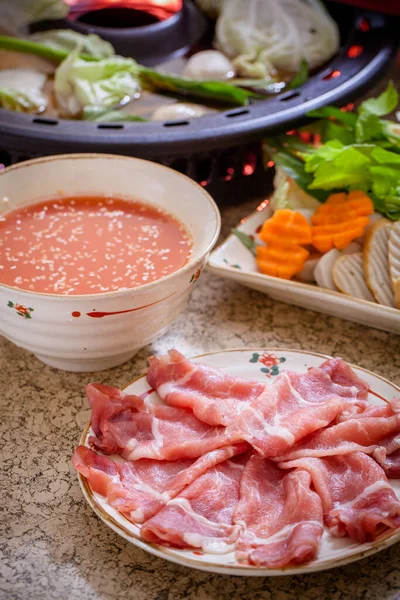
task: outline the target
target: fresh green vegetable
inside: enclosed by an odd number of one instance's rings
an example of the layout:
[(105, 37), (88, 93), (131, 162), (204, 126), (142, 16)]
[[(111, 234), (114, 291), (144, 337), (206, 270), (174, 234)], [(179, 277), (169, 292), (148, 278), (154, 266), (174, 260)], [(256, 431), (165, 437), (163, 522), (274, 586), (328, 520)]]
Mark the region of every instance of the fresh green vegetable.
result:
[(294, 89), (302, 85), (308, 80), (309, 74), (308, 64), (306, 60), (302, 59), (300, 64), (299, 69), (290, 81), (286, 84), (285, 90), (289, 90)]
[[(162, 73), (137, 64), (133, 59), (112, 56), (101, 61), (109, 60), (110, 69), (104, 69), (109, 73), (113, 71), (115, 62), (125, 62), (126, 69), (136, 73), (141, 85), (154, 89), (202, 100), (233, 106), (243, 106), (248, 104), (249, 98), (257, 96), (252, 92), (228, 83), (215, 81), (204, 82), (183, 78)], [(59, 63), (68, 58), (70, 53), (64, 49), (52, 47), (30, 40), (26, 40), (5, 36), (0, 36), (0, 49), (22, 52), (37, 55)], [(94, 63), (99, 60), (86, 52), (80, 47), (78, 54), (74, 54), (67, 64), (71, 67), (73, 60), (90, 61)], [(65, 114), (72, 114), (68, 109)], [(83, 67), (83, 61), (79, 64)], [(127, 66), (130, 61), (130, 67)]]
[(0, 103), (1, 107), (20, 112), (37, 113), (44, 111), (48, 103), (48, 99), (45, 93), (43, 92), (43, 88), (46, 82), (46, 75), (37, 71), (30, 69), (0, 69), (0, 88), (1, 92)]
[(270, 206), (275, 211), (279, 209), (289, 209), (293, 210), (304, 209), (316, 209), (321, 203), (314, 197), (299, 187), (297, 183), (286, 173), (282, 167), (277, 166), (274, 181), (274, 191), (270, 199)]
[(11, 32), (16, 33), (23, 27), (33, 22), (44, 20), (54, 20), (63, 18), (69, 13), (69, 8), (63, 0), (0, 0), (0, 26)]
[(86, 120), (98, 122), (105, 122), (109, 123), (116, 122), (147, 122), (149, 119), (139, 116), (122, 112), (123, 111), (113, 110), (109, 111), (109, 110), (96, 106), (86, 106), (83, 110), (82, 118)]
[(127, 103), (140, 94), (140, 86), (138, 78), (139, 70), (137, 64), (134, 60), (115, 56), (93, 62), (88, 62), (80, 57), (80, 49), (78, 45), (56, 70), (54, 85), (54, 91), (60, 111), (64, 116), (75, 117), (80, 116), (84, 108), (88, 106), (95, 106), (109, 109)]
[(95, 34), (89, 34), (87, 35), (67, 29), (60, 30), (50, 30), (33, 34), (29, 36), (30, 40), (34, 41), (56, 50), (63, 50), (69, 53), (79, 44), (82, 52), (83, 53), (97, 59), (107, 58), (116, 54), (112, 45)]
[(350, 127), (354, 127), (357, 120), (357, 115), (351, 112), (343, 111), (336, 107), (330, 106), (326, 106), (309, 112), (307, 116), (319, 119), (326, 119), (333, 118), (338, 121)]
[(302, 189), (323, 201), (323, 193), (360, 189), (369, 195), (374, 201), (375, 209), (394, 221), (400, 219), (400, 126), (382, 117), (396, 109), (399, 99), (398, 93), (391, 82), (387, 89), (376, 98), (368, 99), (360, 105), (356, 113), (343, 112), (335, 107), (325, 107), (312, 112), (308, 115), (320, 120), (315, 123), (322, 136), (322, 145), (315, 147), (297, 140), (292, 136), (281, 136), (272, 141), (272, 158), (284, 169), (288, 176), (293, 177)]
[(399, 99), (398, 93), (391, 81), (389, 83), (385, 91), (376, 98), (372, 98), (362, 102), (358, 110), (359, 114), (366, 112), (378, 116), (384, 116), (394, 111), (398, 105)]
[[(6, 36), (0, 36), (0, 49), (30, 54), (42, 57), (56, 63), (60, 63), (68, 57), (69, 51), (64, 49), (58, 49), (50, 47), (44, 44), (26, 39), (21, 39), (16, 37)], [(86, 60), (96, 61), (97, 59), (90, 55), (82, 53), (81, 52), (80, 57)]]
[(36, 113), (38, 109), (37, 103), (27, 94), (17, 90), (8, 88), (0, 87), (0, 107), (10, 110), (27, 113)]
[(232, 233), (236, 236), (243, 245), (251, 251), (254, 256), (256, 256), (256, 244), (254, 239), (250, 236), (244, 232), (243, 232), (238, 229), (234, 228), (233, 230), (232, 228)]
[(229, 83), (214, 81), (200, 81), (183, 78), (163, 73), (141, 66), (140, 69), (140, 79), (143, 86), (152, 89), (166, 91), (173, 94), (220, 103), (227, 105), (242, 106), (247, 105), (250, 97), (257, 97), (254, 93), (238, 87)]

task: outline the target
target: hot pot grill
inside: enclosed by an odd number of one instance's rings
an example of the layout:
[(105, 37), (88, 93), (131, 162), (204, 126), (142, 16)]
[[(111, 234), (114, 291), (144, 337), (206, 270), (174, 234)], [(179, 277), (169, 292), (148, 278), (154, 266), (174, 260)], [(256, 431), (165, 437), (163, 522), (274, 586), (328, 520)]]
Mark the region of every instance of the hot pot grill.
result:
[[(361, 95), (379, 79), (397, 50), (399, 19), (330, 1), (326, 5), (341, 29), (341, 48), (336, 56), (299, 88), (253, 102), (247, 107), (232, 109), (196, 119), (158, 122), (99, 123), (26, 115), (0, 109), (0, 162), (7, 165), (31, 158), (47, 155), (80, 152), (112, 153), (146, 158), (174, 168), (199, 182), (218, 199), (238, 200), (267, 193), (273, 169), (264, 169), (260, 140), (276, 133), (290, 130), (306, 122), (306, 112), (327, 104), (345, 105)], [(153, 66), (177, 56), (182, 56), (210, 46), (213, 35), (213, 24), (199, 11), (191, 0), (69, 0), (72, 9), (65, 21), (39, 24), (40, 29), (59, 27), (71, 28), (84, 33), (96, 33), (112, 42), (117, 52), (126, 56), (132, 56), (142, 64)]]

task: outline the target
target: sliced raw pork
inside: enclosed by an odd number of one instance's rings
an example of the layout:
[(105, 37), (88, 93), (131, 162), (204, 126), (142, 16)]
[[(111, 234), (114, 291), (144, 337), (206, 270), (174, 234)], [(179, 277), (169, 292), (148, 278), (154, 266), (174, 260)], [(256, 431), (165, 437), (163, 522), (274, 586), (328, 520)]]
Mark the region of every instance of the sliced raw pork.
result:
[(92, 409), (92, 425), (95, 435), (89, 438), (90, 445), (106, 454), (119, 454), (128, 460), (137, 460), (143, 458), (149, 458), (159, 460), (174, 460), (184, 458), (196, 458), (207, 452), (230, 444), (224, 427), (213, 427), (202, 422), (188, 409), (146, 403), (139, 396), (127, 395), (115, 388), (100, 384), (91, 384), (85, 389)]
[[(394, 413), (389, 404), (388, 405), (371, 406), (360, 414), (350, 415), (336, 424), (318, 431), (303, 439), (291, 448), (283, 455), (274, 459), (281, 462), (304, 457), (322, 457), (347, 454), (358, 450), (375, 456), (375, 451), (382, 446), (397, 438), (398, 442), (397, 448), (400, 448), (400, 413)], [(396, 449), (391, 443), (393, 449), (388, 448), (388, 455)], [(390, 440), (386, 439), (390, 436)]]
[(236, 545), (236, 558), (254, 565), (272, 568), (281, 568), (291, 564), (308, 562), (316, 556), (323, 531), (323, 514), (321, 501), (317, 493), (310, 489), (311, 478), (308, 472), (300, 469), (287, 473), (269, 460), (254, 454), (247, 463), (240, 485), (240, 500), (235, 511), (234, 522), (242, 527), (242, 531)]
[(196, 460), (160, 461), (144, 459), (133, 462), (116, 462), (109, 458), (97, 454), (85, 446), (79, 446), (75, 451), (72, 461), (74, 466), (88, 481), (93, 491), (107, 498), (109, 504), (133, 522), (141, 523), (156, 514), (173, 497), (207, 470), (224, 461), (243, 452), (247, 449), (247, 444), (239, 444), (235, 446), (228, 446), (205, 454)]
[(396, 434), (385, 439), (380, 442), (378, 447), (374, 451), (372, 455), (375, 460), (380, 464), (389, 478), (398, 479), (400, 478), (400, 433), (396, 433)]
[[(329, 376), (333, 384), (337, 385), (336, 392), (340, 395), (346, 397), (354, 397), (360, 400), (367, 400), (369, 388), (368, 384), (357, 376), (356, 374), (351, 368), (343, 359), (336, 357), (325, 361), (319, 368), (326, 372)], [(309, 372), (314, 369), (309, 369)]]
[(141, 535), (146, 541), (183, 548), (195, 548), (212, 553), (223, 553), (228, 551), (237, 539), (240, 527), (233, 524), (233, 514), (239, 499), (239, 486), (247, 456), (243, 456), (228, 460), (208, 470), (201, 475), (180, 494), (173, 499), (153, 517), (144, 523), (141, 530)]
[(284, 453), (299, 440), (319, 429), (326, 427), (340, 414), (346, 411), (351, 413), (364, 410), (367, 404), (365, 399), (361, 398), (358, 386), (346, 386), (334, 382), (329, 374), (322, 368), (314, 368), (305, 373), (284, 372), (276, 378), (273, 384), (267, 387), (261, 395), (243, 409), (235, 419), (231, 421), (226, 430), (229, 438), (246, 440), (264, 457), (276, 457)]
[(346, 535), (361, 543), (374, 539), (379, 533), (388, 528), (396, 528), (400, 526), (400, 503), (391, 487), (383, 470), (372, 458), (362, 452), (354, 453), (326, 458), (303, 458), (283, 463), (279, 463), (282, 468), (298, 468), (306, 470), (310, 473), (314, 487), (322, 501), (325, 523), (333, 536), (340, 537)]
[(173, 406), (190, 408), (200, 420), (211, 425), (227, 425), (243, 407), (259, 396), (267, 385), (262, 383), (227, 375), (220, 370), (191, 362), (176, 350), (170, 350), (167, 355), (149, 358), (150, 368), (147, 377), (150, 385), (167, 404)]

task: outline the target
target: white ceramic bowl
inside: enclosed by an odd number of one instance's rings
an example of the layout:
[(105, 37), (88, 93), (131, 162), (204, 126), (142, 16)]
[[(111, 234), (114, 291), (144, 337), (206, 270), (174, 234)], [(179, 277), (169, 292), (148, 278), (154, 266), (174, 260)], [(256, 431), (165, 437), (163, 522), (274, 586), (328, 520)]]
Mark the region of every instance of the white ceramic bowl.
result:
[(0, 172), (0, 214), (51, 197), (77, 195), (112, 195), (139, 200), (158, 206), (177, 216), (185, 225), (194, 241), (190, 260), (184, 267), (157, 281), (129, 290), (89, 295), (65, 296), (24, 291), (0, 283), (0, 333), (15, 344), (32, 352), (43, 362), (54, 367), (70, 371), (95, 371), (113, 367), (129, 359), (141, 348), (163, 333), (184, 308), (190, 292), (204, 265), (220, 231), (220, 214), (212, 198), (196, 183), (182, 174), (152, 162), (121, 156), (94, 154), (76, 154), (41, 158), (12, 166)]

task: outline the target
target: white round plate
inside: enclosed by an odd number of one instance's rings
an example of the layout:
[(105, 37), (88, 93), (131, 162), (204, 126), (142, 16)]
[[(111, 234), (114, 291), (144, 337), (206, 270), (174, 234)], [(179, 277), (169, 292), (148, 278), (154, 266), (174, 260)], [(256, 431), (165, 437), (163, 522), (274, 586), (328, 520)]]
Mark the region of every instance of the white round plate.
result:
[[(248, 576), (270, 576), (309, 573), (344, 565), (371, 555), (390, 546), (400, 539), (400, 530), (389, 531), (380, 536), (373, 542), (361, 544), (347, 538), (332, 538), (326, 530), (323, 535), (318, 557), (310, 563), (281, 569), (269, 569), (244, 565), (237, 562), (233, 552), (221, 555), (205, 554), (197, 551), (169, 548), (156, 544), (147, 543), (140, 538), (140, 527), (132, 523), (107, 504), (105, 498), (93, 492), (83, 476), (79, 475), (80, 483), (84, 496), (97, 515), (113, 530), (130, 542), (154, 555), (185, 566), (215, 573)], [(284, 370), (303, 372), (309, 367), (319, 366), (328, 356), (298, 350), (254, 348), (255, 349), (237, 349), (211, 353), (196, 357), (193, 361), (217, 368), (228, 374), (261, 381), (271, 380)], [(380, 404), (396, 396), (400, 396), (400, 388), (381, 377), (361, 368), (353, 366), (355, 372), (370, 385), (369, 401), (374, 404)], [(128, 385), (125, 389), (127, 393), (141, 395), (150, 389), (145, 374)], [(88, 446), (87, 439), (93, 433), (89, 424), (84, 432), (80, 443)], [(400, 480), (389, 480), (396, 494), (400, 499)], [(151, 396), (159, 398), (154, 391)]]

